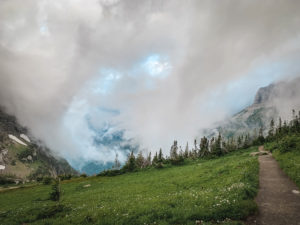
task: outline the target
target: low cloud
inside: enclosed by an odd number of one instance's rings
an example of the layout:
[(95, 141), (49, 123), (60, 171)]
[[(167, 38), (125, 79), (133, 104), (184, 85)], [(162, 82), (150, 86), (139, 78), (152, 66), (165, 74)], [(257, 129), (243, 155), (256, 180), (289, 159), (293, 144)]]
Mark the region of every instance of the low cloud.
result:
[[(102, 127), (109, 126), (102, 135), (107, 135), (122, 131), (122, 140), (127, 143), (149, 151), (158, 150), (161, 146), (166, 154), (169, 150), (169, 146), (175, 138), (182, 144), (193, 138), (199, 130), (229, 115), (234, 111), (250, 103), (257, 87), (291, 76), (297, 76), (299, 72), (300, 41), (299, 34), (300, 18), (299, 14), (300, 2), (281, 0), (275, 2), (247, 1), (157, 1), (77, 0), (62, 1), (56, 0), (31, 0), (22, 3), (18, 0), (5, 0), (0, 2), (0, 103), (24, 125), (30, 128), (33, 135), (41, 139), (55, 152), (72, 160), (82, 158), (87, 160), (96, 158), (105, 162), (113, 160), (115, 153), (123, 148), (123, 159), (128, 149), (122, 147), (121, 142), (113, 146), (95, 145), (94, 141)], [(93, 121), (96, 131), (87, 125), (89, 120)]]

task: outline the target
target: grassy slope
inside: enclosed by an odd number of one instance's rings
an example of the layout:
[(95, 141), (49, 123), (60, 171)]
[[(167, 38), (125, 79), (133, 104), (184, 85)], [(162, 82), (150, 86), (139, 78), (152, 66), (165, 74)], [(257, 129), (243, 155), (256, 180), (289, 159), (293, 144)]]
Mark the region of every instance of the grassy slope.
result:
[(283, 170), (296, 184), (300, 189), (300, 137), (293, 137), (296, 142), (296, 147), (290, 151), (286, 152), (281, 152), (279, 148), (277, 143), (273, 142), (274, 143), (269, 143), (265, 145), (266, 149), (272, 150), (272, 154), (273, 156), (278, 162), (280, 166)]
[(27, 149), (28, 147), (18, 144), (10, 144), (12, 145), (8, 146), (8, 154), (10, 159), (14, 159), (16, 163), (15, 165), (7, 164), (6, 165), (6, 169), (5, 174), (13, 174), (17, 176), (17, 177), (26, 178), (32, 171), (32, 170), (28, 164), (26, 164), (18, 160), (17, 154)]
[[(61, 203), (65, 208), (53, 207), (55, 203), (47, 200), (51, 187), (43, 185), (0, 193), (0, 224), (19, 224), (24, 222), (32, 224), (151, 224), (195, 224), (195, 220), (214, 221), (228, 219), (239, 220), (256, 211), (256, 205), (253, 200), (258, 188), (258, 162), (256, 157), (250, 157), (249, 152), (257, 149), (253, 148), (246, 151), (235, 152), (214, 160), (202, 160), (191, 162), (186, 165), (162, 169), (154, 169), (112, 177), (99, 177), (83, 178), (67, 181), (62, 183), (63, 197)], [(226, 220), (230, 225), (233, 221)], [(89, 183), (90, 187), (83, 187)]]

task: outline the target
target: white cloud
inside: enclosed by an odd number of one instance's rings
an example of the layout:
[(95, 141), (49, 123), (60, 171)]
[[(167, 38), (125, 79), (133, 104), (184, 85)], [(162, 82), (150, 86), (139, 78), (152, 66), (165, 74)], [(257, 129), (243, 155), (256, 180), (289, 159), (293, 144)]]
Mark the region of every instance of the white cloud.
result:
[[(21, 4), (18, 0), (0, 1), (0, 102), (37, 136), (55, 151), (70, 158), (92, 155), (98, 158), (113, 159), (114, 154), (109, 153), (108, 149), (98, 149), (98, 154), (91, 146), (92, 134), (82, 118), (96, 107), (116, 110), (121, 113), (112, 116), (94, 113), (94, 120), (101, 124), (109, 121), (115, 125), (116, 129), (126, 130), (125, 137), (137, 139), (143, 147), (156, 150), (160, 147), (168, 153), (170, 143), (176, 138), (182, 143), (196, 135), (199, 129), (227, 116), (237, 107), (235, 102), (226, 100), (224, 87), (243, 78), (253, 83), (256, 78), (252, 73), (256, 69), (282, 62), (289, 64), (276, 76), (269, 80), (270, 72), (262, 70), (258, 85), (293, 74), (298, 74), (300, 50), (299, 31), (300, 19), (299, 12), (300, 2), (281, 0), (276, 2), (248, 1), (162, 1), (140, 0), (124, 1), (108, 0), (98, 1), (70, 0), (66, 1), (54, 0), (30, 0)], [(217, 95), (226, 102), (211, 102)], [(252, 88), (247, 94), (245, 98), (252, 99)], [(67, 118), (68, 124), (61, 123)], [(70, 114), (74, 108), (78, 111)]]

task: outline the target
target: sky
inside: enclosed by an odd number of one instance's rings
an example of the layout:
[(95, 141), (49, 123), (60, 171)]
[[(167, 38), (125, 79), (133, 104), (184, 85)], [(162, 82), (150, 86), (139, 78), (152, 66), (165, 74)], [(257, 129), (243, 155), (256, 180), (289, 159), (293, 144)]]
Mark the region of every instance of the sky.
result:
[(1, 0), (0, 5), (0, 104), (4, 106), (8, 112), (16, 116), (20, 123), (29, 128), (32, 135), (40, 139), (55, 153), (68, 159), (75, 167), (80, 168), (85, 161), (94, 160), (105, 162), (113, 161), (117, 152), (121, 161), (125, 160), (130, 146), (145, 152), (156, 151), (160, 148), (167, 154), (174, 139), (183, 145), (198, 135), (200, 130), (226, 118), (252, 103), (258, 88), (290, 77), (299, 76), (300, 64), (300, 1), (288, 0), (261, 1), (257, 0), (246, 1), (176, 0), (169, 1), (155, 0), (14, 0)]

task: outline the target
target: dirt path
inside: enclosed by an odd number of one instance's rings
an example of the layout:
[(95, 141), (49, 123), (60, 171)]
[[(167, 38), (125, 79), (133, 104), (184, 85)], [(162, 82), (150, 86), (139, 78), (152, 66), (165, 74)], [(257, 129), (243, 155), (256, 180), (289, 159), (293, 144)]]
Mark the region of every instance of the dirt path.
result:
[[(259, 155), (259, 161), (260, 165), (259, 180), (260, 186), (258, 195), (256, 199), (259, 208), (259, 212), (256, 218), (251, 219), (249, 224), (268, 225), (300, 225), (300, 193), (297, 187), (287, 176), (280, 168), (278, 164), (274, 158), (269, 154), (267, 155)], [(263, 146), (259, 147), (259, 151), (264, 151)]]

